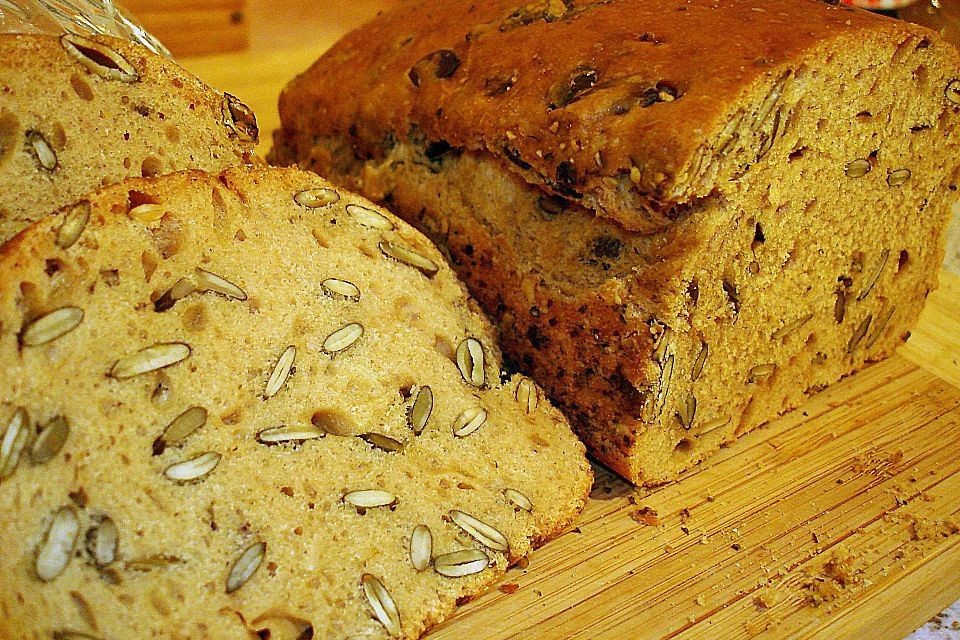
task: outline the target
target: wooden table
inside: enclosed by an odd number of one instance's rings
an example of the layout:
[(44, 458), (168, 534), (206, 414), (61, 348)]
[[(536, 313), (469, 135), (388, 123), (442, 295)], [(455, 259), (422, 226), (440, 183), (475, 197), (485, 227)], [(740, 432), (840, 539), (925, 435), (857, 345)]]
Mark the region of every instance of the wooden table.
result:
[[(836, 384), (793, 413), (745, 437), (678, 482), (655, 490), (638, 491), (599, 467), (593, 495), (577, 527), (535, 552), (528, 567), (511, 569), (501, 587), (467, 605), (429, 636), (434, 639), (554, 639), (791, 637), (814, 638), (902, 638), (960, 596), (960, 316), (960, 278), (943, 273), (941, 289), (932, 295), (914, 335), (895, 357)], [(309, 65), (349, 24), (337, 3), (330, 19), (305, 13), (284, 39), (279, 22), (245, 53), (182, 60), (187, 67), (213, 85), (237, 95), (258, 112), (263, 134), (262, 152), (269, 148), (271, 131), (277, 126), (276, 99), (282, 84)], [(357, 0), (352, 20), (376, 8), (376, 3)]]

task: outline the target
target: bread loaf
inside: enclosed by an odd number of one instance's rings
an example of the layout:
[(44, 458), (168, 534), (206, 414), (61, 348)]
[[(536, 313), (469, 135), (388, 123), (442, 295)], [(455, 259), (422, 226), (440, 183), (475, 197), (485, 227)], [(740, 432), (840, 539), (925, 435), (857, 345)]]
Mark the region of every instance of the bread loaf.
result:
[(583, 506), (593, 478), (584, 450), (562, 415), (527, 377), (504, 377), (492, 330), (432, 243), (396, 218), (306, 172), (274, 169), (211, 174), (188, 172), (115, 184), (34, 223), (0, 249), (0, 529), (0, 638), (205, 639), (414, 638), (449, 614), (459, 601), (483, 592), (536, 544), (561, 531)]
[(37, 216), (48, 213), (95, 188), (131, 176), (152, 176), (192, 168), (215, 171), (256, 161), (253, 151), (258, 135), (254, 114), (235, 98), (213, 90), (173, 62), (139, 45), (107, 35), (98, 37), (0, 34), (0, 242), (12, 236)]
[(284, 90), (280, 102), (282, 123), (271, 155), (275, 161), (307, 168), (361, 189), (425, 231), (439, 244), (500, 328), (503, 347), (513, 362), (547, 388), (596, 457), (635, 483), (668, 481), (737, 436), (800, 404), (807, 395), (892, 352), (905, 339), (935, 281), (943, 250), (943, 227), (957, 184), (960, 75), (957, 52), (929, 30), (833, 3), (813, 0), (540, 0), (523, 5), (517, 0), (423, 0), (405, 3), (344, 38)]

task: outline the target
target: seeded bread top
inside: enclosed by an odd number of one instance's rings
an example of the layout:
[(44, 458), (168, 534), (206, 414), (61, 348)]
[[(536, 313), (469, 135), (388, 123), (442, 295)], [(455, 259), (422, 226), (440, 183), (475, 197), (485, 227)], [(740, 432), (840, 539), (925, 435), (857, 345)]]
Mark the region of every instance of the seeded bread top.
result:
[(940, 42), (931, 31), (843, 6), (812, 0), (540, 0), (521, 6), (519, 0), (419, 0), (402, 3), (346, 37), (285, 89), (279, 102), (283, 126), (277, 137), (276, 160), (291, 163), (309, 156), (316, 135), (349, 135), (361, 155), (378, 157), (396, 136), (418, 136), (430, 142), (488, 151), (506, 160), (530, 182), (572, 198), (634, 230), (650, 231), (665, 227), (677, 213), (671, 207), (728, 187), (730, 178), (747, 169), (763, 152), (767, 140), (755, 133), (773, 119), (785, 77), (804, 66), (804, 61), (856, 53), (868, 40), (899, 42), (911, 36)]
[(508, 565), (569, 522), (584, 503), (592, 477), (581, 446), (560, 414), (528, 379), (503, 377), (491, 328), (430, 242), (390, 214), (307, 173), (279, 169), (209, 175), (196, 172), (122, 182), (29, 227), (0, 251), (0, 508), (0, 608), (9, 637), (38, 637), (72, 630), (100, 638), (240, 638), (269, 628), (271, 638), (414, 638), (499, 577)]
[(10, 237), (40, 215), (46, 214), (98, 187), (132, 176), (150, 176), (185, 169), (217, 170), (254, 161), (253, 152), (258, 133), (253, 114), (235, 98), (213, 90), (173, 62), (127, 40), (106, 36), (95, 37), (1, 34), (0, 39), (0, 242)]

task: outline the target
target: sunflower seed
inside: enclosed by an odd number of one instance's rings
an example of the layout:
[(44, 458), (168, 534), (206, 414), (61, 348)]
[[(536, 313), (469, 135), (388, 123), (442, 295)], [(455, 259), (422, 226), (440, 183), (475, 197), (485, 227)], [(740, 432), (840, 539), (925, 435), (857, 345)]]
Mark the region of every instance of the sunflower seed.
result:
[(258, 432), (257, 437), (258, 442), (265, 444), (275, 444), (289, 442), (299, 442), (323, 437), (327, 434), (324, 430), (312, 424), (308, 425), (284, 426), (273, 427), (265, 429)]
[(414, 529), (411, 536), (409, 552), (411, 561), (414, 567), (418, 571), (423, 571), (429, 567), (432, 555), (432, 534), (428, 526), (421, 524)]
[(869, 336), (864, 344), (864, 348), (868, 350), (873, 346), (880, 337), (896, 309), (895, 305), (886, 310), (878, 319), (870, 336)]
[(192, 406), (171, 421), (162, 434), (153, 442), (153, 455), (161, 455), (167, 446), (183, 440), (205, 424), (209, 415), (205, 408), (198, 406)]
[(813, 317), (812, 313), (800, 317), (793, 321), (784, 325), (772, 334), (771, 338), (774, 342), (780, 340), (791, 334), (803, 326)]
[(45, 464), (54, 458), (63, 447), (69, 435), (69, 426), (65, 418), (57, 415), (46, 424), (31, 447), (30, 454), (31, 463), (35, 465)]
[(719, 429), (727, 425), (731, 422), (731, 416), (721, 416), (723, 417), (716, 418), (703, 423), (691, 432), (698, 437)]
[(484, 355), (481, 343), (477, 340), (473, 338), (467, 338), (459, 344), (456, 353), (456, 361), (463, 378), (467, 383), (480, 388), (485, 383), (484, 361)]
[(102, 567), (109, 565), (116, 559), (119, 536), (117, 526), (111, 518), (105, 516), (98, 524), (87, 532), (86, 541), (87, 549), (97, 566)]
[(136, 82), (140, 79), (137, 71), (128, 60), (117, 52), (93, 40), (75, 35), (65, 35), (60, 38), (61, 44), (69, 55), (79, 62), (88, 70), (106, 80), (116, 80), (128, 83)]
[(864, 283), (864, 287), (861, 293), (857, 298), (858, 301), (861, 301), (867, 297), (882, 274), (888, 260), (890, 251), (888, 249), (884, 249), (880, 256), (875, 270)]
[(185, 483), (202, 480), (213, 471), (222, 458), (221, 454), (214, 452), (206, 452), (191, 459), (171, 465), (163, 473), (168, 479), (178, 482)]
[(340, 196), (338, 192), (329, 188), (317, 188), (313, 189), (308, 189), (297, 192), (294, 196), (294, 201), (300, 205), (309, 208), (319, 208), (331, 205), (336, 203), (340, 200)]
[(12, 475), (19, 463), (21, 455), (27, 446), (31, 435), (31, 428), (26, 410), (19, 407), (14, 413), (0, 442), (0, 480), (5, 480)]
[(847, 349), (848, 353), (852, 353), (857, 347), (863, 339), (869, 328), (873, 318), (872, 314), (868, 314), (861, 322), (851, 337)]
[(320, 283), (323, 289), (325, 294), (335, 297), (339, 296), (352, 301), (356, 301), (360, 299), (360, 291), (358, 287), (351, 282), (335, 278), (330, 278)]
[(898, 169), (890, 172), (887, 177), (887, 182), (888, 186), (895, 188), (903, 185), (911, 178), (912, 174), (911, 170), (904, 168), (902, 169)]
[(508, 500), (521, 509), (528, 512), (532, 512), (533, 508), (532, 502), (523, 494), (516, 490), (511, 488), (506, 488), (503, 492), (504, 495)]
[(75, 204), (65, 213), (62, 223), (57, 232), (56, 243), (61, 249), (68, 249), (77, 241), (82, 234), (90, 218), (91, 208), (89, 201), (84, 200)]
[(697, 398), (691, 394), (685, 399), (676, 415), (677, 418), (683, 428), (689, 430), (692, 426), (696, 415), (697, 405)]
[(187, 344), (174, 342), (175, 343), (159, 343), (124, 357), (119, 360), (112, 366), (109, 375), (117, 379), (125, 379), (167, 367), (186, 359), (191, 353), (191, 349)]
[(432, 390), (429, 386), (423, 386), (418, 391), (416, 397), (409, 413), (408, 420), (411, 427), (416, 435), (419, 435), (424, 429), (431, 415), (434, 404), (434, 398)]
[(515, 393), (515, 399), (521, 406), (527, 415), (531, 414), (538, 408), (540, 401), (540, 391), (536, 384), (528, 378), (522, 378), (518, 384)]
[(674, 371), (675, 357), (673, 353), (666, 355), (660, 367), (660, 373), (656, 387), (657, 391), (655, 396), (648, 401), (644, 410), (644, 419), (651, 422), (659, 418), (662, 414), (666, 405), (671, 387), (673, 371)]
[(128, 216), (132, 219), (145, 224), (156, 222), (162, 219), (167, 210), (163, 205), (151, 203), (145, 203), (129, 209)]
[(230, 594), (239, 589), (246, 584), (259, 567), (265, 555), (266, 547), (266, 542), (255, 542), (245, 549), (234, 563), (230, 571), (226, 581), (226, 593)]
[(29, 131), (26, 135), (26, 139), (32, 150), (41, 168), (51, 172), (56, 169), (58, 165), (57, 155), (45, 137), (39, 131)]
[(223, 121), (225, 126), (242, 141), (253, 142), (258, 141), (259, 131), (255, 115), (251, 109), (237, 98), (229, 93), (224, 93), (224, 98), (222, 103)]
[(374, 612), (377, 619), (386, 629), (390, 635), (395, 637), (401, 634), (400, 616), (395, 603), (387, 590), (380, 580), (371, 574), (365, 572), (360, 580), (366, 597)]
[(370, 208), (355, 204), (348, 204), (346, 208), (347, 213), (356, 221), (363, 226), (377, 229), (387, 231), (394, 229), (394, 224), (384, 215)]
[(358, 323), (351, 323), (332, 333), (326, 338), (323, 344), (323, 349), (328, 353), (333, 354), (345, 350), (356, 342), (364, 334), (364, 329), (362, 325)]
[(84, 311), (77, 307), (68, 306), (53, 311), (29, 323), (22, 332), (20, 339), (22, 345), (29, 346), (39, 346), (55, 340), (76, 328), (82, 321), (84, 317)]
[(344, 502), (363, 509), (382, 507), (391, 505), (395, 503), (398, 498), (393, 494), (386, 491), (374, 489), (358, 490), (346, 493), (343, 497)]
[(448, 577), (461, 577), (475, 574), (484, 570), (489, 564), (489, 557), (480, 549), (464, 549), (441, 555), (434, 559), (434, 570), (441, 575)]
[(871, 171), (872, 166), (869, 160), (865, 158), (860, 158), (850, 161), (845, 168), (845, 173), (847, 177), (854, 178), (861, 178)]
[(411, 250), (399, 245), (386, 241), (381, 241), (378, 245), (382, 253), (387, 256), (417, 269), (428, 277), (432, 277), (438, 272), (439, 268), (436, 263), (425, 257)]
[(80, 527), (78, 515), (73, 507), (62, 507), (55, 514), (41, 542), (37, 547), (34, 567), (37, 577), (45, 583), (53, 580), (63, 573), (72, 558), (79, 537)]
[(456, 437), (465, 437), (475, 431), (484, 424), (487, 418), (487, 411), (481, 407), (477, 406), (466, 409), (456, 419), (453, 426), (453, 432)]
[(196, 268), (192, 278), (196, 284), (196, 290), (200, 292), (215, 292), (230, 298), (241, 300), (247, 300), (247, 295), (240, 287), (218, 275), (200, 268)]
[(954, 105), (960, 106), (960, 80), (954, 79), (947, 84), (945, 91), (945, 98)]
[(749, 372), (748, 380), (751, 384), (771, 375), (777, 367), (774, 363), (766, 363), (768, 364), (763, 364), (752, 367)]
[(402, 442), (379, 433), (371, 432), (370, 433), (360, 434), (359, 437), (376, 448), (380, 449), (387, 452), (399, 452), (403, 450), (404, 446)]
[(288, 378), (293, 367), (296, 354), (296, 346), (290, 345), (285, 350), (279, 358), (266, 384), (264, 394), (265, 398), (273, 397), (281, 389)]
[(505, 552), (509, 551), (509, 544), (505, 536), (493, 527), (487, 524), (475, 517), (459, 510), (451, 510), (449, 514), (454, 523), (483, 545), (495, 550)]
[(197, 290), (197, 285), (192, 275), (191, 276), (179, 280), (166, 292), (157, 299), (154, 303), (154, 310), (157, 312), (162, 312), (172, 308), (177, 301), (193, 293)]
[(708, 346), (706, 342), (701, 342), (701, 347), (694, 362), (691, 373), (691, 382), (696, 382), (701, 375), (707, 359), (709, 351)]

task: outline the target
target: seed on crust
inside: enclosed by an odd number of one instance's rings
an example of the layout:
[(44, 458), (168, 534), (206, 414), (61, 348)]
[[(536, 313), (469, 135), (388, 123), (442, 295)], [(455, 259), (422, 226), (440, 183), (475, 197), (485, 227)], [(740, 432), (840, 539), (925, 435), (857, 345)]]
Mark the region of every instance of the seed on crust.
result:
[(391, 258), (415, 268), (428, 277), (432, 277), (439, 271), (439, 267), (431, 260), (407, 248), (388, 241), (381, 241), (378, 245), (382, 253)]
[(119, 53), (96, 41), (77, 35), (62, 35), (60, 41), (66, 52), (89, 71), (104, 79), (132, 83), (140, 79), (137, 71), (129, 61)]
[(889, 186), (894, 188), (899, 187), (906, 183), (911, 178), (912, 174), (910, 169), (902, 168), (889, 172), (887, 179), (887, 183)]
[(36, 159), (40, 167), (48, 171), (54, 171), (58, 165), (57, 155), (45, 137), (39, 131), (29, 131), (26, 135), (26, 140)]
[(813, 317), (813, 313), (809, 313), (793, 321), (788, 323), (781, 327), (772, 334), (771, 338), (774, 342), (780, 340), (793, 333), (807, 323)]
[(691, 373), (691, 382), (696, 382), (702, 373), (706, 361), (709, 353), (709, 349), (706, 342), (701, 342), (701, 347), (694, 362)]
[(257, 142), (259, 131), (255, 115), (251, 109), (236, 97), (225, 92), (222, 104), (223, 121), (228, 130), (239, 139), (246, 142)]
[(441, 555), (434, 559), (434, 570), (441, 575), (448, 577), (462, 577), (480, 573), (489, 565), (489, 557), (481, 549), (465, 549)]
[(68, 506), (60, 509), (55, 513), (42, 540), (37, 547), (34, 566), (36, 575), (42, 582), (50, 582), (62, 574), (72, 558), (78, 541), (80, 530), (79, 518), (74, 508)]
[(397, 497), (392, 493), (377, 489), (367, 489), (365, 490), (357, 490), (346, 493), (343, 497), (343, 501), (356, 507), (363, 509), (382, 507), (392, 505), (397, 501)]
[(351, 282), (336, 278), (330, 278), (322, 281), (321, 286), (325, 294), (335, 297), (341, 297), (353, 301), (359, 301), (361, 293), (359, 288)]
[(515, 393), (515, 399), (521, 406), (526, 414), (529, 415), (535, 411), (538, 407), (540, 402), (540, 392), (538, 387), (531, 379), (524, 377), (518, 383)]
[(453, 426), (453, 432), (456, 437), (466, 437), (475, 431), (487, 421), (487, 412), (483, 407), (476, 406), (464, 410), (456, 419)]
[(162, 434), (153, 443), (153, 455), (161, 455), (167, 446), (181, 441), (203, 426), (207, 422), (208, 412), (204, 407), (194, 406), (187, 409), (171, 421)]
[(509, 544), (505, 536), (492, 526), (467, 513), (457, 510), (451, 510), (449, 514), (454, 523), (483, 545), (495, 550), (505, 552), (509, 552)]
[(118, 528), (113, 520), (109, 517), (105, 517), (87, 532), (86, 541), (87, 550), (98, 567), (104, 567), (113, 563), (116, 558), (119, 538)]
[(871, 171), (872, 166), (869, 160), (865, 158), (859, 158), (851, 161), (846, 165), (845, 172), (846, 176), (853, 178), (859, 178), (864, 176)]
[(428, 526), (421, 524), (414, 528), (411, 536), (409, 552), (411, 561), (415, 569), (419, 572), (426, 570), (430, 565), (432, 557), (432, 534)]
[(222, 457), (221, 454), (214, 452), (206, 452), (188, 460), (171, 465), (164, 471), (164, 475), (169, 479), (176, 482), (187, 483), (205, 479), (214, 469), (219, 463)]
[(340, 196), (338, 192), (329, 188), (316, 188), (299, 191), (295, 194), (293, 200), (300, 205), (309, 208), (319, 208), (328, 206), (336, 203), (340, 200)]
[(328, 336), (323, 343), (323, 348), (327, 353), (332, 354), (340, 352), (346, 349), (355, 343), (364, 334), (364, 329), (362, 325), (358, 323), (351, 323), (335, 331)]
[(347, 213), (357, 222), (363, 226), (380, 230), (387, 231), (394, 229), (394, 224), (385, 216), (379, 212), (371, 208), (355, 204), (348, 204), (346, 208)]
[(371, 432), (358, 435), (359, 437), (374, 447), (387, 452), (399, 452), (403, 450), (404, 446), (403, 442), (379, 433)]
[(371, 574), (365, 572), (360, 580), (367, 600), (373, 609), (377, 619), (386, 629), (391, 636), (396, 637), (401, 634), (400, 616), (395, 603), (387, 590), (380, 580)]
[(750, 370), (748, 379), (751, 384), (761, 379), (765, 378), (772, 374), (776, 368), (775, 363), (767, 363), (752, 367)]
[(236, 591), (246, 584), (260, 566), (265, 555), (266, 549), (266, 542), (255, 542), (245, 549), (234, 563), (226, 579), (226, 593), (229, 594)]
[(533, 508), (532, 501), (516, 489), (508, 488), (503, 490), (503, 495), (512, 503), (521, 509), (528, 512), (532, 512)]
[(18, 408), (14, 413), (4, 433), (3, 439), (0, 443), (0, 481), (7, 479), (12, 475), (19, 463), (22, 454), (27, 446), (31, 436), (31, 427), (27, 413), (24, 408)]
[(325, 436), (326, 432), (322, 429), (312, 424), (307, 425), (281, 426), (264, 429), (257, 433), (257, 441), (263, 444), (277, 444), (289, 442), (302, 442), (307, 440), (320, 438)]
[(23, 346), (37, 346), (45, 344), (57, 339), (76, 328), (82, 321), (84, 317), (84, 311), (77, 307), (66, 306), (48, 313), (28, 324), (21, 333), (20, 341)]
[(456, 362), (464, 380), (468, 383), (476, 387), (482, 387), (485, 381), (484, 360), (484, 355), (482, 346), (480, 342), (474, 338), (467, 338), (458, 345), (456, 353)]
[(431, 415), (434, 404), (434, 397), (431, 387), (427, 386), (422, 386), (417, 392), (415, 399), (408, 416), (409, 423), (415, 434), (418, 435), (423, 431)]
[(118, 360), (111, 368), (109, 375), (117, 379), (125, 379), (167, 367), (186, 359), (191, 353), (190, 347), (184, 343), (175, 342), (173, 343), (159, 343), (143, 349)]
[(296, 347), (290, 344), (284, 351), (279, 358), (266, 384), (264, 394), (265, 398), (270, 398), (277, 394), (287, 380), (293, 367), (296, 354)]
[(237, 299), (242, 301), (247, 299), (247, 294), (239, 287), (235, 284), (216, 274), (200, 268), (196, 268), (193, 277), (198, 292), (213, 292), (218, 293), (227, 297)]
[(69, 426), (65, 418), (61, 416), (54, 416), (43, 428), (31, 447), (30, 458), (32, 464), (37, 465), (45, 464), (54, 458), (61, 450), (69, 436), (70, 431)]
[(89, 201), (83, 200), (71, 206), (64, 216), (63, 221), (57, 232), (56, 241), (56, 245), (62, 249), (68, 249), (77, 241), (82, 234), (89, 220), (91, 212), (91, 207)]
[(945, 89), (945, 97), (947, 101), (956, 106), (960, 106), (960, 79), (954, 79), (948, 83)]

